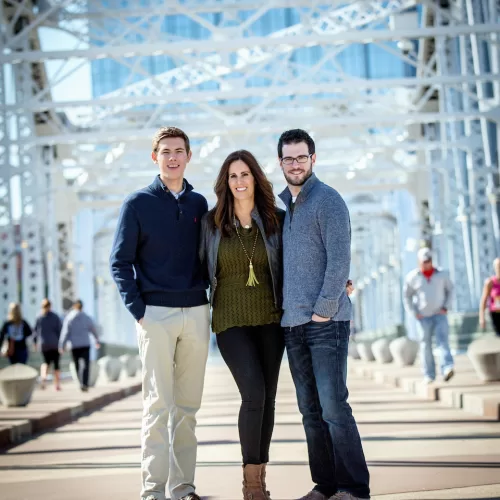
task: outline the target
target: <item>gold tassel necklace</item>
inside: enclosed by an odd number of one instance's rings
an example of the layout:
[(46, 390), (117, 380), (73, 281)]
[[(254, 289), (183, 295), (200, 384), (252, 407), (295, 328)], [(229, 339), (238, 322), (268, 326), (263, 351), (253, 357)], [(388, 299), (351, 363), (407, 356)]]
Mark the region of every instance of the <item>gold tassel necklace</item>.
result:
[(254, 271), (253, 267), (253, 263), (252, 263), (255, 251), (257, 241), (259, 234), (258, 228), (256, 228), (256, 235), (253, 246), (251, 258), (249, 255), (244, 245), (238, 230), (238, 227), (235, 219), (234, 221), (235, 228), (238, 238), (246, 256), (249, 262), (249, 276), (247, 281), (246, 286), (255, 286), (259, 284)]

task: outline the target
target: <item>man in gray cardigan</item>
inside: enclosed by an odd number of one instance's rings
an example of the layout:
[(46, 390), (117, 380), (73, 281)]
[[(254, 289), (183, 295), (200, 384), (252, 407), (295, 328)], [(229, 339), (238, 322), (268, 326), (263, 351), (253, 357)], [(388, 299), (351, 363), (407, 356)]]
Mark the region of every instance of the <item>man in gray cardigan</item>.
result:
[(284, 273), (282, 326), (285, 332), (285, 340), (291, 373), (295, 384), (299, 408), (303, 418), (308, 448), (309, 462), (314, 488), (299, 500), (318, 500), (370, 498), (369, 475), (356, 423), (347, 400), (347, 352), (350, 330), (351, 304), (345, 290), (350, 266), (350, 221), (348, 209), (339, 193), (319, 180), (312, 172), (316, 159), (314, 140), (304, 131), (298, 129), (284, 132), (278, 142), (278, 156), (288, 187), (279, 195), (287, 208), (283, 231)]

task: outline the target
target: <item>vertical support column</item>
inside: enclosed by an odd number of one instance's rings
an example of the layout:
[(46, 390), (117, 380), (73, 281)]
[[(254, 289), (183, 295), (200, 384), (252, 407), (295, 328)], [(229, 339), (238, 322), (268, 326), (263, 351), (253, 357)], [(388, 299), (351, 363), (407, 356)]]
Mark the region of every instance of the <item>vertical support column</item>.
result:
[[(21, 206), (22, 210), (20, 222), (21, 236), (21, 252), (22, 256), (21, 263), (21, 294), (23, 310), (23, 315), (30, 321), (34, 321), (41, 301), (45, 294), (46, 286), (46, 270), (45, 266), (43, 237), (44, 233), (44, 222), (40, 215), (46, 210), (41, 209), (48, 194), (44, 182), (44, 172), (39, 170), (43, 167), (38, 157), (38, 149), (27, 150), (21, 145), (20, 150)], [(31, 127), (30, 135), (36, 132)], [(19, 130), (27, 131), (27, 127)]]
[[(426, 200), (426, 208), (425, 219), (421, 222), (423, 235), (422, 234), (423, 243), (441, 253), (442, 249), (439, 245), (441, 239), (436, 236), (436, 225), (440, 226), (441, 222), (442, 184), (439, 173), (436, 169), (436, 156), (440, 153), (432, 150), (427, 150), (424, 154), (426, 167), (428, 170), (427, 179), (429, 183), (428, 188), (428, 200)], [(439, 140), (439, 133), (437, 129), (437, 124), (428, 124), (423, 126), (424, 136), (435, 143)]]
[[(28, 321), (34, 322), (42, 299), (44, 297), (47, 283), (43, 241), (44, 229), (43, 219), (38, 216), (43, 213), (41, 201), (47, 196), (47, 191), (44, 185), (44, 171), (40, 172), (41, 165), (38, 156), (38, 149), (27, 150), (21, 146), (20, 150), (21, 194), (22, 210), (20, 222), (21, 236), (21, 293), (23, 314)], [(28, 132), (33, 133), (33, 128)]]
[(43, 236), (43, 240), (44, 246), (42, 250), (42, 258), (45, 273), (45, 294), (51, 301), (53, 305), (53, 309), (58, 313), (62, 312), (61, 279), (58, 267), (59, 258), (58, 245), (58, 235), (56, 221), (55, 197), (57, 196), (57, 183), (56, 179), (58, 175), (62, 178), (62, 174), (57, 174), (53, 171), (52, 167), (55, 157), (55, 146), (44, 146), (42, 150), (42, 162), (46, 170), (45, 177), (45, 184), (48, 194), (47, 198), (45, 232)]
[(356, 331), (362, 331), (364, 327), (364, 319), (363, 321), (364, 316), (363, 312), (364, 306), (364, 284), (358, 284), (356, 292), (356, 298), (355, 302), (356, 306), (354, 310), (354, 326), (356, 329)]
[[(10, 222), (7, 224), (0, 224), (0, 315), (5, 318), (7, 311), (9, 302), (17, 302), (18, 298), (17, 293), (17, 283), (16, 268), (17, 266), (16, 251), (14, 243), (13, 228)], [(2, 179), (0, 179), (0, 194), (2, 191)]]
[[(446, 124), (442, 123), (440, 132), (442, 141), (448, 141), (452, 143), (451, 148), (444, 147), (441, 152), (443, 164), (446, 169), (449, 191), (449, 200), (447, 222), (445, 230), (449, 244), (448, 260), (454, 264), (450, 269), (455, 285), (457, 310), (462, 312), (470, 310), (473, 306), (474, 288), (474, 277), (473, 260), (470, 229), (470, 212), (469, 201), (465, 194), (467, 190), (467, 183), (464, 165), (464, 153), (458, 150), (456, 145), (462, 137), (462, 132), (457, 122), (451, 122)], [(458, 73), (457, 40), (442, 37), (436, 37), (436, 56), (438, 74), (444, 76)], [(442, 109), (452, 112), (462, 110), (462, 103), (459, 92), (449, 86), (442, 85), (440, 89), (439, 96)], [(436, 25), (448, 24), (447, 20), (441, 18), (440, 12), (436, 12)]]
[(411, 176), (411, 181), (408, 187), (409, 190), (414, 197), (418, 208), (420, 233), (420, 246), (427, 246), (431, 248), (433, 244), (432, 237), (432, 232), (431, 209), (429, 202), (430, 180), (430, 172), (426, 167)]
[[(469, 174), (469, 190), (473, 215), (472, 237), (474, 254), (474, 268), (476, 277), (475, 290), (478, 303), (484, 281), (491, 273), (493, 260), (496, 256), (496, 248), (494, 236), (492, 207), (488, 197), (488, 188), (493, 188), (493, 179), (492, 152), (489, 137), (488, 123), (484, 117), (479, 121), (470, 119), (466, 123), (466, 134), (468, 138), (471, 152), (467, 159), (467, 167)], [(486, 57), (483, 44), (479, 44), (476, 33), (466, 37), (461, 37), (460, 43), (462, 67), (462, 73), (482, 76)], [(471, 109), (485, 110), (487, 105), (482, 82), (467, 86), (470, 92), (464, 93), (464, 105)], [(483, 23), (482, 1), (465, 0), (462, 4), (464, 20), (471, 24)]]
[(93, 247), (96, 277), (95, 276), (96, 296), (96, 304), (95, 309), (97, 319), (107, 342), (115, 342), (119, 341), (119, 337), (123, 335), (124, 325), (120, 324), (119, 319), (116, 313), (116, 308), (113, 300), (113, 296), (116, 289), (113, 282), (110, 277), (108, 261), (103, 257), (109, 254), (110, 240), (114, 237), (112, 233), (106, 230), (94, 237), (94, 243)]
[[(47, 191), (44, 184), (45, 176), (40, 160), (41, 151), (37, 148), (30, 148), (23, 145), (22, 140), (36, 135), (35, 117), (32, 113), (22, 111), (22, 104), (33, 97), (36, 83), (32, 80), (34, 67), (32, 63), (22, 62), (12, 66), (15, 88), (15, 100), (20, 109), (16, 114), (15, 127), (15, 138), (18, 142), (16, 165), (19, 173), (21, 202), (20, 228), (21, 232), (21, 298), (24, 317), (30, 322), (34, 321), (42, 298), (45, 292), (45, 271), (43, 249), (43, 218), (39, 216), (44, 212), (46, 205), (43, 198), (47, 196)], [(15, 36), (22, 32), (30, 23), (30, 17), (24, 12), (19, 15), (10, 35)], [(31, 37), (24, 37), (13, 50), (21, 52), (31, 50)], [(35, 31), (31, 36), (37, 36)]]
[[(8, 114), (4, 110), (0, 114), (0, 317), (5, 317), (10, 302), (18, 301), (17, 264), (17, 254), (14, 237), (14, 228), (12, 216), (11, 193), (11, 158), (12, 150), (9, 144), (10, 138), (10, 132), (8, 124)], [(0, 104), (5, 105), (9, 104), (7, 93), (7, 65), (0, 64)], [(4, 35), (0, 31), (0, 53), (2, 53), (5, 40)], [(0, 23), (4, 18), (4, 4), (0, 1)]]
[(41, 245), (42, 239), (42, 228), (40, 223), (33, 217), (28, 217), (22, 220), (21, 230), (22, 240), (21, 246), (22, 258), (22, 272), (21, 276), (22, 284), (22, 296), (23, 316), (30, 322), (34, 322), (40, 305), (41, 300), (45, 294), (45, 279), (46, 275), (43, 256), (43, 249)]
[(75, 299), (74, 278), (74, 264), (71, 258), (71, 248), (72, 244), (71, 237), (71, 222), (57, 222), (57, 233), (58, 237), (57, 241), (58, 259), (57, 265), (60, 278), (61, 288), (62, 309), (64, 312), (69, 311)]
[(54, 215), (53, 222), (54, 230), (52, 234), (53, 241), (51, 245), (53, 254), (51, 252), (53, 283), (54, 303), (61, 312), (68, 312), (76, 298), (75, 273), (75, 265), (73, 251), (73, 217), (77, 211), (76, 197), (73, 191), (69, 189), (62, 173), (54, 170), (51, 174), (51, 207)]
[[(492, 161), (493, 173), (493, 188), (490, 194), (490, 200), (492, 205), (493, 221), (493, 227), (497, 249), (497, 254), (500, 254), (500, 120), (497, 119), (492, 130), (492, 134), (495, 139), (495, 146), (492, 151), (493, 155)], [(492, 84), (493, 96), (493, 105), (500, 108), (500, 35), (497, 33), (490, 33), (488, 37), (489, 42), (488, 49), (490, 72), (496, 76)], [(496, 24), (500, 23), (500, 3), (496, 0), (483, 0), (483, 4), (487, 3), (488, 7), (487, 11), (489, 16), (487, 22), (492, 24)]]

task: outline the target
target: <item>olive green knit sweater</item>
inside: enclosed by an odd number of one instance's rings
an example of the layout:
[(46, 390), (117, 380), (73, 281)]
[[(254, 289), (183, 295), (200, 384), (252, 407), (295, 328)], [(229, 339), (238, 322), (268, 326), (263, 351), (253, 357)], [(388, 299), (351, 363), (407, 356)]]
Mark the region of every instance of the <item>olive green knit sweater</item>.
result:
[(214, 298), (212, 317), (212, 329), (215, 333), (219, 333), (229, 328), (237, 326), (256, 326), (280, 322), (282, 312), (274, 305), (272, 282), (267, 255), (263, 239), (255, 223), (251, 229), (238, 228), (241, 239), (249, 256), (251, 256), (255, 239), (257, 234), (257, 241), (253, 258), (254, 271), (259, 284), (255, 286), (246, 286), (249, 274), (249, 261), (235, 232), (229, 237), (222, 237), (219, 246), (217, 260), (217, 286)]

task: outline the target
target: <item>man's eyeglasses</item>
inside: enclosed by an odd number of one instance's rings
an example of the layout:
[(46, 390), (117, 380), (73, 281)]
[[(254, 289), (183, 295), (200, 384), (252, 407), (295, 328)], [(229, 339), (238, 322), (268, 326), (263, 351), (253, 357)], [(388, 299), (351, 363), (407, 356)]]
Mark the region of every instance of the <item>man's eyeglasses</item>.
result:
[(311, 154), (307, 155), (300, 155), (297, 157), (285, 157), (281, 158), (281, 163), (284, 165), (293, 165), (294, 161), (295, 161), (300, 164), (302, 164), (307, 163), (308, 159), (313, 155)]

